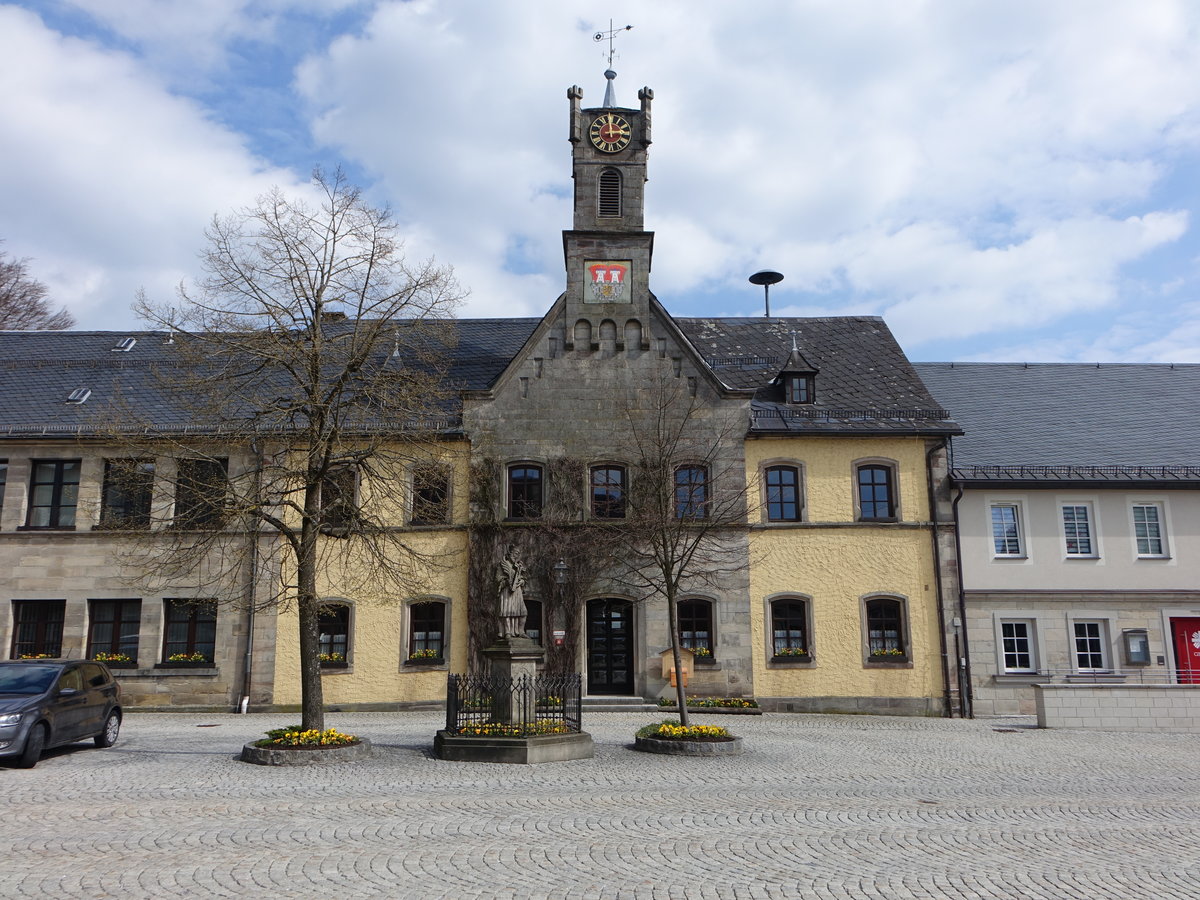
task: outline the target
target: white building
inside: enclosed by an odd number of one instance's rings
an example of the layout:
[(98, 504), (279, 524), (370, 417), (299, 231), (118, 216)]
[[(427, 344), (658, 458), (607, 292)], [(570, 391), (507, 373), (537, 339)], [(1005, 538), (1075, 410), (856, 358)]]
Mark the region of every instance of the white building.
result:
[(1200, 430), (1195, 399), (1200, 393), (1200, 365), (917, 364), (920, 377), (963, 427), (966, 435), (954, 440), (952, 467), (963, 584), (959, 616), (965, 631), (975, 715), (1033, 713), (1033, 683), (1082, 682), (1200, 683)]

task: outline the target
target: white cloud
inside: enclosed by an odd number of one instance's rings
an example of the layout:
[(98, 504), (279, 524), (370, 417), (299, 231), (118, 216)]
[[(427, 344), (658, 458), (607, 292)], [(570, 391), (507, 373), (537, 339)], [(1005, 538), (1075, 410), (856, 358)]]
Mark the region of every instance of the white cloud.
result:
[(130, 56), (48, 31), (31, 13), (0, 6), (0, 126), (6, 165), (0, 169), (0, 192), (6, 198), (2, 229), (8, 253), (32, 257), (31, 273), (47, 283), (56, 302), (65, 303), (86, 327), (128, 321), (127, 308), (139, 286), (161, 295), (170, 292), (183, 273), (195, 270), (195, 255), (201, 246), (203, 229), (214, 212), (248, 203), (274, 183), (290, 184), (292, 176), (251, 157), (239, 137), (213, 125), (195, 103), (167, 94)]
[[(1129, 313), (1129, 268), (1157, 258), (1162, 272), (1138, 271), (1138, 284), (1183, 280), (1185, 297), (1200, 275), (1163, 256), (1163, 248), (1200, 246), (1192, 229), (1200, 120), (1200, 8), (1183, 0), (1010, 0), (831, 2), (730, 4), (713, 0), (617, 1), (601, 11), (541, 0), (432, 1), (217, 0), (212, 4), (72, 0), (136, 48), (131, 54), (65, 41), (17, 14), (33, 41), (0, 38), (30, 56), (32, 111), (0, 98), (0, 115), (32, 117), (24, 163), (37, 173), (20, 198), (45, 218), (20, 252), (62, 261), (64, 283), (97, 299), (131, 268), (187, 271), (177, 249), (198, 247), (198, 227), (182, 219), (249, 202), (264, 182), (289, 180), (244, 149), (270, 144), (211, 124), (234, 120), (203, 90), (184, 101), (179, 71), (225, 64), (277, 85), (278, 73), (256, 72), (247, 47), (272, 48), (314, 21), (335, 28), (338, 10), (356, 12), (352, 34), (308, 36), (310, 51), (295, 73), (296, 97), (270, 95), (309, 120), (315, 140), (374, 180), (369, 193), (397, 209), (410, 254), (452, 263), (473, 292), (467, 314), (539, 314), (563, 286), (560, 231), (571, 224), (566, 86), (582, 83), (586, 105), (601, 102), (603, 47), (590, 41), (599, 15), (636, 26), (618, 37), (618, 100), (633, 106), (642, 83), (656, 89), (646, 225), (657, 232), (653, 289), (679, 314), (758, 312), (762, 293), (746, 284), (748, 273), (769, 266), (788, 276), (772, 293), (773, 307), (807, 311), (884, 313), (908, 347), (957, 336), (1027, 346), (1073, 316)], [(125, 235), (95, 227), (117, 204), (130, 225)], [(84, 223), (52, 236), (74, 196)], [(110, 167), (124, 189), (110, 192), (89, 182)], [(1183, 320), (1172, 347), (1189, 346)], [(183, 46), (183, 63), (166, 60), (171, 47)], [(1143, 352), (1167, 352), (1139, 338)], [(66, 140), (84, 152), (61, 152)]]

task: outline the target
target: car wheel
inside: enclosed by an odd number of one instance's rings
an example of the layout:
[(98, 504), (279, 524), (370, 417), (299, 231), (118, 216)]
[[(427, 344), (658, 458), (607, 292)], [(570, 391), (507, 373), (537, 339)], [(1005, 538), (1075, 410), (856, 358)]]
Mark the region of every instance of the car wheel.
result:
[(113, 745), (117, 740), (120, 728), (121, 720), (119, 713), (115, 710), (110, 713), (105, 721), (104, 727), (101, 732), (94, 736), (94, 742), (97, 747), (105, 748)]
[(45, 724), (37, 724), (32, 727), (26, 740), (25, 746), (16, 763), (19, 768), (33, 768), (39, 760), (46, 743), (47, 733)]

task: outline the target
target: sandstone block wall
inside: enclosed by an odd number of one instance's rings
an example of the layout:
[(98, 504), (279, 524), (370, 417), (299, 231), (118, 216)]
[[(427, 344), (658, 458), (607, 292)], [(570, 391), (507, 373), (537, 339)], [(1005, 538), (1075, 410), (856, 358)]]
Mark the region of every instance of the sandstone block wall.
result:
[(1168, 731), (1200, 734), (1200, 685), (1034, 685), (1038, 725), (1044, 728), (1082, 728), (1102, 730), (1142, 731)]

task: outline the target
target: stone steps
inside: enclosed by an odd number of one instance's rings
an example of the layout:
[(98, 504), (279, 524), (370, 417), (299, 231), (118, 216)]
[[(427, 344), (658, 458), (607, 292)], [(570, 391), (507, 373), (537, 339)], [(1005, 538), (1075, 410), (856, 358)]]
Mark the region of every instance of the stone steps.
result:
[(584, 714), (600, 712), (656, 712), (660, 709), (656, 703), (648, 702), (640, 697), (602, 696), (584, 697), (582, 703), (582, 710)]

